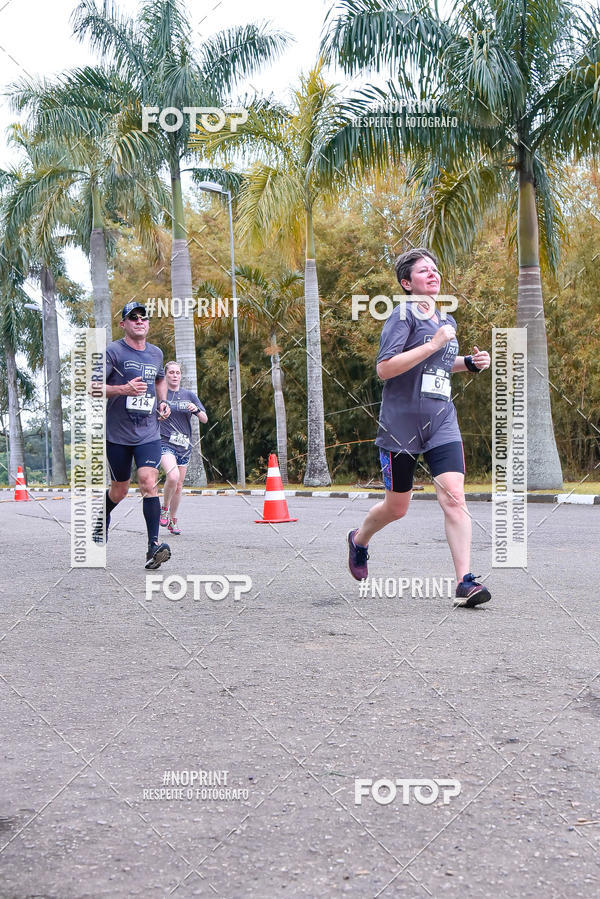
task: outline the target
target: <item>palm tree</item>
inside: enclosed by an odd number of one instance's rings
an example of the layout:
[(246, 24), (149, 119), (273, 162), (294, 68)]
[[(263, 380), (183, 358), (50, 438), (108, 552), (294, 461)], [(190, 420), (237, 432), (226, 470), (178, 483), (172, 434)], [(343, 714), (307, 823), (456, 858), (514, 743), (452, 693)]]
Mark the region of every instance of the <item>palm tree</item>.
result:
[[(250, 108), (247, 122), (233, 130), (212, 134), (199, 133), (194, 140), (210, 158), (217, 156), (226, 161), (243, 152), (258, 154), (260, 159), (253, 163), (241, 184), (238, 201), (238, 227), (243, 237), (251, 243), (271, 246), (277, 242), (294, 260), (299, 246), (304, 246), (305, 266), (305, 305), (308, 413), (308, 452), (304, 483), (311, 486), (329, 485), (331, 480), (325, 452), (324, 411), (318, 282), (313, 221), (316, 207), (334, 202), (348, 190), (351, 177), (338, 164), (328, 167), (321, 165), (323, 152), (349, 124), (354, 114), (365, 106), (360, 101), (342, 102), (336, 96), (335, 87), (326, 83), (322, 75), (323, 64), (322, 59), (307, 76), (302, 76), (300, 88), (294, 92), (292, 109), (262, 101), (255, 102)], [(357, 149), (354, 155), (366, 171), (369, 165), (376, 167), (386, 157), (386, 146), (365, 145)]]
[[(17, 105), (31, 107), (33, 123), (39, 130), (32, 133), (19, 126), (12, 126), (12, 140), (23, 153), (23, 169), (15, 179), (6, 201), (5, 223), (7, 240), (18, 244), (26, 234), (25, 242), (31, 257), (30, 271), (41, 285), (46, 379), (48, 386), (52, 444), (52, 483), (66, 483), (56, 297), (56, 278), (64, 274), (64, 264), (57, 244), (77, 244), (89, 255), (96, 325), (105, 328), (109, 339), (112, 333), (112, 318), (108, 279), (107, 245), (104, 225), (106, 218), (128, 217), (152, 262), (159, 263), (161, 258), (161, 241), (156, 222), (165, 193), (157, 176), (146, 178), (148, 186), (144, 192), (138, 189), (136, 180), (124, 178), (122, 168), (125, 155), (130, 165), (131, 145), (135, 146), (136, 130), (125, 126), (122, 113), (118, 128), (105, 114), (103, 118), (104, 132), (95, 139), (81, 129), (77, 137), (73, 119), (67, 118), (71, 132), (58, 143), (56, 131), (84, 76), (67, 76), (58, 84), (22, 85), (13, 96)], [(68, 236), (57, 237), (57, 229), (61, 226), (70, 228)]]
[[(199, 336), (205, 328), (209, 328), (221, 337), (228, 338), (228, 386), (232, 424), (232, 432), (236, 469), (238, 473), (245, 471), (244, 460), (244, 447), (243, 424), (240, 420), (236, 372), (236, 359), (234, 339), (229, 318), (223, 317), (217, 317), (213, 318), (202, 316), (195, 327)], [(215, 300), (228, 296), (229, 288), (225, 281), (217, 280), (207, 280), (200, 282), (196, 290), (196, 298), (206, 298), (210, 297)], [(242, 324), (242, 301), (238, 300), (238, 313)]]
[[(198, 50), (192, 44), (192, 30), (183, 0), (142, 0), (136, 20), (123, 19), (115, 8), (105, 3), (99, 9), (94, 0), (81, 0), (74, 13), (75, 34), (81, 38), (88, 36), (93, 47), (113, 60), (129, 89), (137, 93), (139, 107), (182, 110), (187, 107), (223, 107), (227, 94), (236, 83), (255, 72), (260, 65), (274, 58), (284, 46), (285, 36), (254, 25), (238, 26), (222, 32), (204, 42)], [(187, 115), (182, 127), (175, 131), (164, 131), (154, 124), (149, 125), (148, 134), (154, 137), (163, 162), (168, 167), (171, 187), (170, 214), (172, 225), (171, 276), (173, 298), (192, 298), (192, 279), (181, 178), (183, 161), (190, 158), (189, 141), (190, 128)], [(182, 385), (197, 392), (197, 378), (193, 318), (189, 316), (174, 317), (176, 356), (182, 366)], [(189, 469), (190, 482), (198, 482), (200, 461), (198, 421), (193, 418), (193, 451)]]
[(287, 423), (283, 387), (283, 376), (280, 360), (280, 348), (277, 343), (278, 331), (283, 331), (289, 336), (288, 328), (296, 323), (302, 310), (302, 297), (297, 294), (297, 286), (303, 279), (302, 273), (295, 271), (286, 271), (274, 279), (269, 279), (261, 269), (246, 265), (237, 267), (236, 274), (240, 290), (247, 295), (246, 303), (242, 303), (242, 314), (246, 321), (249, 332), (255, 334), (266, 331), (269, 337), (270, 345), (264, 350), (271, 358), (271, 379), (273, 388), (276, 425), (276, 433), (279, 465), (283, 483), (288, 484)]
[[(27, 254), (28, 275), (39, 282), (42, 294), (41, 323), (40, 333), (43, 337), (42, 357), (44, 365), (44, 379), (47, 386), (51, 440), (51, 454), (52, 466), (51, 481), (54, 485), (67, 483), (64, 444), (60, 354), (56, 303), (57, 299), (56, 277), (59, 276), (64, 284), (64, 262), (51, 232), (53, 224), (52, 219), (42, 215), (22, 221), (15, 214), (14, 200), (24, 176), (22, 172), (14, 172), (11, 181), (11, 188), (4, 200), (4, 224), (7, 247), (23, 249)], [(14, 126), (12, 130), (11, 141), (27, 154), (27, 162), (32, 169), (35, 153), (34, 144), (25, 130)]]
[(114, 248), (114, 238), (107, 228), (109, 222), (129, 222), (152, 264), (161, 265), (164, 254), (159, 224), (169, 197), (156, 171), (160, 159), (155, 142), (142, 129), (141, 111), (136, 108), (136, 99), (116, 73), (88, 67), (64, 75), (55, 81), (23, 80), (11, 90), (14, 108), (28, 111), (31, 131), (17, 127), (13, 129), (14, 138), (29, 155), (29, 170), (15, 192), (11, 213), (17, 225), (22, 225), (39, 212), (49, 241), (58, 224), (69, 226), (72, 243), (79, 245), (89, 258), (96, 327), (106, 327), (108, 342), (112, 337), (112, 315), (108, 276), (108, 259)]
[[(556, 271), (562, 233), (560, 168), (569, 159), (592, 154), (600, 136), (600, 97), (596, 88), (600, 59), (600, 12), (583, 10), (564, 0), (535, 5), (522, 0), (464, 2), (455, 6), (446, 20), (416, 0), (398, 3), (387, 0), (341, 0), (334, 9), (323, 51), (349, 74), (361, 71), (391, 72), (395, 80), (386, 91), (371, 89), (370, 98), (401, 100), (426, 98), (437, 103), (436, 115), (456, 116), (456, 126), (440, 128), (402, 126), (390, 129), (387, 139), (410, 158), (409, 181), (418, 189), (420, 228), (414, 234), (417, 243), (429, 245), (449, 264), (473, 242), (487, 212), (512, 199), (519, 261), (517, 325), (528, 329), (528, 483), (530, 488), (554, 488), (562, 485), (562, 473), (553, 431), (549, 392), (546, 333), (539, 262)], [(347, 131), (334, 149), (343, 158), (355, 138)]]
[[(238, 302), (238, 312), (241, 326), (251, 335), (266, 334), (270, 341), (265, 350), (271, 361), (271, 379), (273, 388), (276, 426), (276, 439), (279, 464), (283, 483), (288, 484), (287, 455), (287, 426), (282, 373), (280, 361), (280, 348), (277, 342), (278, 331), (283, 331), (289, 336), (289, 328), (298, 322), (304, 300), (297, 293), (297, 286), (302, 280), (302, 273), (286, 270), (278, 277), (270, 279), (262, 269), (248, 265), (236, 266), (236, 279), (242, 295)], [(216, 298), (226, 295), (226, 283), (205, 281), (197, 289), (205, 295)], [(201, 319), (205, 326), (229, 332), (227, 320), (222, 317)], [(232, 355), (230, 347), (230, 394), (232, 413), (235, 406), (235, 378), (232, 372)]]
[[(11, 485), (15, 482), (14, 473), (16, 469), (15, 465), (24, 464), (14, 459), (11, 463), (9, 438), (10, 420), (10, 414), (9, 407), (13, 396), (17, 398), (17, 408), (19, 412), (15, 429), (20, 435), (21, 447), (19, 453), (19, 458), (24, 458), (23, 445), (23, 436), (20, 418), (20, 408), (35, 398), (36, 391), (34, 382), (29, 373), (16, 365), (16, 385), (11, 375), (9, 389), (9, 378), (0, 381), (0, 425), (4, 432), (6, 451), (8, 480)], [(0, 368), (8, 373), (8, 361), (5, 350), (5, 340), (0, 338)], [(9, 417), (9, 427), (6, 426), (5, 415)]]
[[(23, 289), (27, 264), (27, 257), (22, 247), (8, 246), (3, 238), (0, 242), (0, 342), (6, 370), (6, 385), (9, 427), (9, 456), (8, 463), (9, 485), (15, 484), (18, 465), (26, 472), (23, 432), (20, 413), (19, 384), (19, 370), (16, 357), (18, 351), (23, 348), (23, 341), (33, 323), (35, 314), (25, 308), (25, 303), (28, 298)], [(0, 189), (12, 180), (10, 173), (0, 171)]]

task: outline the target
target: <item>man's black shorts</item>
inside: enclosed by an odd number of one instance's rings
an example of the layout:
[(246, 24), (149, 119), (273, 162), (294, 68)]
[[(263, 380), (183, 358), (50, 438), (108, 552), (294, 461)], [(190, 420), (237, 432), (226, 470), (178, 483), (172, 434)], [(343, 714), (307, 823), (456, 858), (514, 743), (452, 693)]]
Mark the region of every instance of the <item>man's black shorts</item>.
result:
[[(414, 455), (404, 452), (394, 453), (380, 448), (380, 459), (385, 489), (394, 492), (402, 493), (412, 490), (414, 473), (417, 463), (419, 454)], [(465, 473), (464, 453), (462, 441), (457, 441), (444, 444), (427, 451), (422, 454), (430, 469), (431, 473), (434, 477), (447, 472), (454, 472)]]
[(131, 476), (132, 461), (134, 458), (137, 468), (145, 466), (159, 468), (161, 456), (161, 443), (160, 438), (150, 442), (138, 445), (123, 445), (106, 441), (106, 451), (111, 479), (118, 482), (128, 481)]

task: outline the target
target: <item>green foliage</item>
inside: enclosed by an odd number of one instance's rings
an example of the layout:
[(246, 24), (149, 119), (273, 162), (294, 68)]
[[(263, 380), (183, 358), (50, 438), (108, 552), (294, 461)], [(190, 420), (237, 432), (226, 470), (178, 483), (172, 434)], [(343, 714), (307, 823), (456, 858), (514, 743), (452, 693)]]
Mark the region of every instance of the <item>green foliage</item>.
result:
[[(558, 170), (569, 160), (596, 155), (600, 133), (600, 95), (598, 91), (598, 68), (600, 64), (600, 13), (568, 0), (551, 0), (526, 4), (519, 0), (487, 0), (458, 2), (441, 14), (437, 5), (405, 0), (400, 5), (389, 0), (340, 0), (332, 13), (322, 48), (328, 59), (335, 59), (349, 75), (371, 70), (388, 74), (391, 79), (386, 92), (373, 88), (364, 92), (380, 100), (434, 100), (437, 112), (457, 117), (452, 127), (398, 127), (393, 134), (378, 136), (389, 144), (390, 162), (402, 152), (409, 158), (408, 179), (416, 191), (415, 244), (432, 246), (446, 263), (452, 263), (478, 239), (486, 210), (504, 208), (508, 189), (516, 194), (520, 183), (517, 174), (535, 186), (542, 263), (556, 275), (563, 234)], [(509, 234), (516, 233), (516, 201), (511, 210)], [(529, 235), (538, 257), (538, 235)]]
[[(409, 224), (409, 201), (397, 185), (371, 184), (343, 204), (316, 218), (321, 295), (326, 439), (328, 461), (337, 482), (379, 481), (378, 455), (374, 442), (382, 386), (374, 371), (382, 324), (364, 312), (352, 322), (352, 294), (391, 296), (400, 293), (392, 268), (393, 258), (408, 246), (401, 238)], [(600, 394), (600, 364), (590, 335), (600, 328), (597, 297), (600, 292), (600, 276), (596, 256), (600, 237), (600, 192), (600, 178), (590, 169), (565, 172), (573, 199), (585, 197), (592, 212), (583, 220), (574, 201), (567, 222), (573, 237), (556, 279), (544, 275), (551, 382), (558, 388), (550, 392), (559, 450), (567, 478), (579, 479), (599, 462)], [(480, 238), (470, 253), (460, 253), (455, 268), (443, 271), (442, 292), (458, 296), (457, 318), (460, 352), (469, 353), (474, 345), (490, 349), (493, 327), (515, 326), (517, 285), (515, 249), (506, 238), (502, 213), (487, 218)], [(213, 481), (235, 480), (227, 375), (229, 334), (196, 327), (199, 394), (209, 413), (209, 423), (203, 427), (203, 450), (208, 477)], [(243, 330), (240, 346), (247, 467), (252, 480), (264, 479), (268, 455), (276, 449), (275, 421), (266, 332)], [(291, 336), (278, 332), (288, 420), (290, 481), (302, 481), (307, 448), (306, 373), (303, 322), (287, 326)], [(455, 399), (464, 440), (469, 477), (489, 475), (491, 452), (491, 385), (489, 372), (476, 376), (465, 373), (453, 377)], [(215, 203), (207, 211), (186, 213), (190, 226), (192, 269), (197, 278), (217, 283), (219, 296), (230, 296), (228, 226), (225, 211)], [(112, 285), (115, 312), (131, 297), (169, 296), (169, 266), (157, 273), (147, 267), (130, 231), (120, 242)], [(281, 258), (265, 252), (238, 250), (239, 267), (259, 268), (270, 281), (280, 274)], [(154, 319), (149, 338), (160, 345), (168, 359), (173, 356), (172, 319)]]

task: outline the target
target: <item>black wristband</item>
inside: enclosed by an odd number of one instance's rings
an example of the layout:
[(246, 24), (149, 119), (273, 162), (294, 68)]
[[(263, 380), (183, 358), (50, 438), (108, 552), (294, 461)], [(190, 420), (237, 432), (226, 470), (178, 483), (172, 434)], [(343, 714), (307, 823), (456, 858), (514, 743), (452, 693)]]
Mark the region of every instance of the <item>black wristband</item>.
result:
[(477, 373), (481, 371), (476, 365), (473, 360), (472, 355), (464, 356), (464, 362), (466, 367), (470, 372)]

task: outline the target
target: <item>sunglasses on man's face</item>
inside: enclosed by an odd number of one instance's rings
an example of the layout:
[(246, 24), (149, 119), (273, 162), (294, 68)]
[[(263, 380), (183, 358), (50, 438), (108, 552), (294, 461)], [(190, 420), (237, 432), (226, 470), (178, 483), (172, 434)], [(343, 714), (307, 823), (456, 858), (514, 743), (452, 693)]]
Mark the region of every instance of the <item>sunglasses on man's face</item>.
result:
[(127, 317), (127, 319), (133, 322), (139, 321), (148, 321), (148, 314), (141, 315), (143, 314), (134, 313), (130, 313)]

